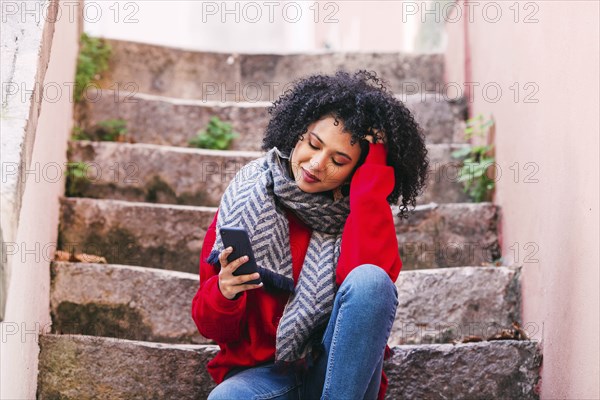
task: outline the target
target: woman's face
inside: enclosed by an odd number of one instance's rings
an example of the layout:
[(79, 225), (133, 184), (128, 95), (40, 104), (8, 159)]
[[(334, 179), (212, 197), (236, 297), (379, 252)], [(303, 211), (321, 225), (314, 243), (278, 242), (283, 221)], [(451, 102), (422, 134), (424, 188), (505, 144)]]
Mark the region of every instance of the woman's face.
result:
[[(343, 132), (343, 124), (340, 120), (338, 126), (334, 125), (335, 119), (331, 117), (326, 117), (309, 125), (307, 131), (297, 143), (293, 150), (291, 162), (294, 178), (301, 190), (308, 193), (314, 193), (332, 190), (346, 182), (358, 161), (361, 150), (359, 143), (351, 144), (351, 133)], [(310, 179), (312, 174), (316, 179)]]

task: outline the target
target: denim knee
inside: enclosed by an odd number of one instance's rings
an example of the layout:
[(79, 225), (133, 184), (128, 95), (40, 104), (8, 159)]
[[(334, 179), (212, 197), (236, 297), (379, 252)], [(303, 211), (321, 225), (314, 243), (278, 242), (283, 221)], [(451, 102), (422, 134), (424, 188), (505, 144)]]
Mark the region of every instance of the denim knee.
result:
[(247, 399), (252, 397), (253, 393), (248, 388), (243, 385), (237, 384), (233, 381), (228, 380), (230, 379), (225, 379), (210, 392), (206, 400), (226, 400)]
[(385, 270), (378, 266), (373, 264), (362, 264), (352, 270), (346, 277), (339, 289), (347, 291), (350, 287), (358, 289), (355, 291), (366, 299), (373, 298), (379, 298), (383, 295), (387, 298), (394, 298), (398, 302), (398, 293), (396, 287)]
[(232, 400), (241, 397), (236, 397), (240, 394), (232, 392), (226, 384), (224, 386), (224, 382), (221, 384), (216, 386), (208, 395), (207, 400)]

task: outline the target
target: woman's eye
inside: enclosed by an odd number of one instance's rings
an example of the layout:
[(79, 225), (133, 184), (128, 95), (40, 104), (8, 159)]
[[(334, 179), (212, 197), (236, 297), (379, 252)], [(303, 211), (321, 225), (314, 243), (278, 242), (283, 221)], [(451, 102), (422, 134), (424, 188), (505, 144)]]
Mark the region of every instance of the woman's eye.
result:
[[(340, 163), (339, 163), (334, 160), (333, 159), (333, 163), (337, 166), (341, 166), (344, 164)], [(311, 148), (317, 150), (318, 148), (319, 147), (313, 146), (313, 144), (309, 142), (310, 143), (308, 143)]]

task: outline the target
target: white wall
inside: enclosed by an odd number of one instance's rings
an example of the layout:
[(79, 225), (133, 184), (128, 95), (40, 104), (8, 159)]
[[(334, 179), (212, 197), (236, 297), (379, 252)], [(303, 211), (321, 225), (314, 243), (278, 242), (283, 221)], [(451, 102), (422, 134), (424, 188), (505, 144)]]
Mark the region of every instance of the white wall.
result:
[[(441, 51), (445, 41), (440, 39), (441, 45), (433, 48), (417, 36), (422, 25), (420, 14), (431, 1), (304, 1), (173, 1), (159, 0), (107, 2), (86, 0), (85, 13), (85, 31), (94, 36), (147, 43), (202, 51), (280, 54), (329, 50), (336, 51), (386, 52)], [(427, 29), (429, 38), (444, 34), (429, 23)]]
[(278, 1), (274, 6), (265, 6), (265, 2), (231, 1), (227, 2), (215, 1), (175, 1), (103, 2), (86, 1), (84, 19), (84, 29), (89, 35), (196, 50), (224, 52), (249, 52), (253, 53), (268, 52), (295, 52), (311, 50), (314, 39), (314, 33), (310, 28), (312, 24), (308, 8), (311, 2), (287, 1)]

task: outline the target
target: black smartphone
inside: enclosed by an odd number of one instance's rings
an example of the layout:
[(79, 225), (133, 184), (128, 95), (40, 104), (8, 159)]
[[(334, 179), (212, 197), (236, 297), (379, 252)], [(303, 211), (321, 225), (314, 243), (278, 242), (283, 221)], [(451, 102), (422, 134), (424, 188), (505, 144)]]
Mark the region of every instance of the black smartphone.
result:
[[(247, 232), (244, 228), (234, 227), (221, 227), (220, 232), (221, 238), (225, 248), (232, 246), (233, 250), (227, 259), (229, 263), (245, 255), (250, 259), (238, 267), (233, 273), (234, 276), (256, 273), (258, 270), (256, 262), (252, 249), (250, 240)], [(245, 282), (245, 284), (257, 284), (261, 282), (260, 276), (259, 278)]]

